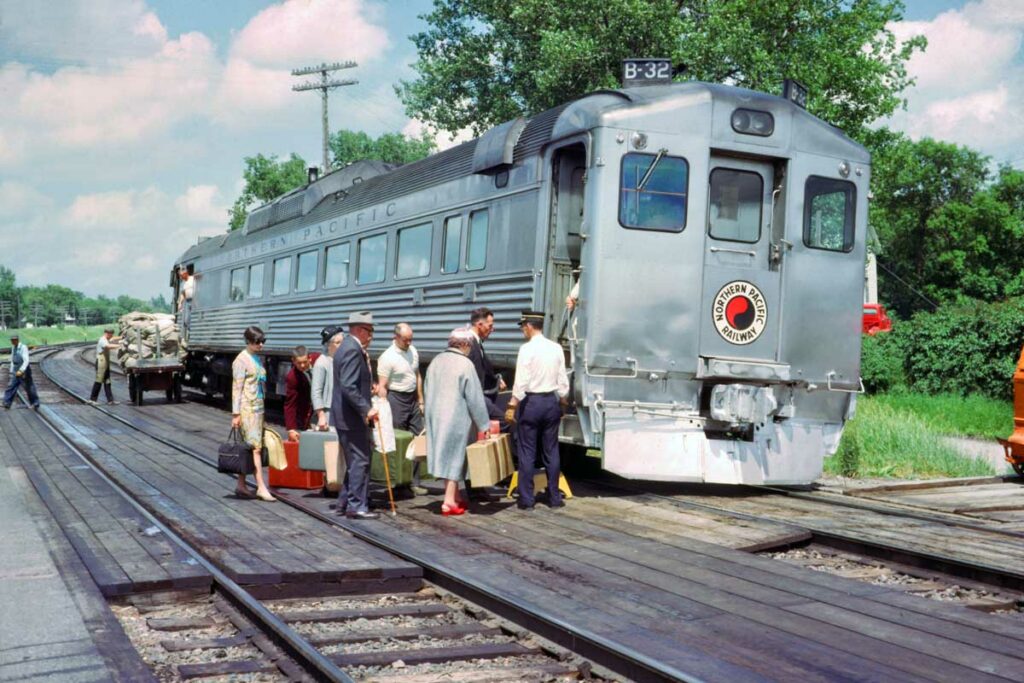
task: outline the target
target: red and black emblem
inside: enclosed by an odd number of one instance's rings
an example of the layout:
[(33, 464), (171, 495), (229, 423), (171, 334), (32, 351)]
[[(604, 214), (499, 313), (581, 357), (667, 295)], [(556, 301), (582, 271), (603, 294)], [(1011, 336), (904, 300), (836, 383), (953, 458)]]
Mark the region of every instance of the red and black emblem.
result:
[(716, 295), (712, 307), (712, 315), (715, 328), (724, 339), (732, 344), (743, 345), (753, 342), (762, 334), (767, 323), (767, 304), (761, 291), (754, 284), (744, 281), (733, 281), (722, 287)]

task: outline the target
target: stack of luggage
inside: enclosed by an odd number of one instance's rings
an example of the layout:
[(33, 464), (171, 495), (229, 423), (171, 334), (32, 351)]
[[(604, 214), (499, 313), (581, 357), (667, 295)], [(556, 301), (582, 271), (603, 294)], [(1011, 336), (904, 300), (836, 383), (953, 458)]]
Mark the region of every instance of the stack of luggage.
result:
[(140, 359), (148, 360), (159, 357), (167, 359), (182, 359), (186, 355), (173, 314), (134, 312), (119, 317), (119, 334), (122, 338), (118, 351), (118, 359), (123, 369), (134, 367)]

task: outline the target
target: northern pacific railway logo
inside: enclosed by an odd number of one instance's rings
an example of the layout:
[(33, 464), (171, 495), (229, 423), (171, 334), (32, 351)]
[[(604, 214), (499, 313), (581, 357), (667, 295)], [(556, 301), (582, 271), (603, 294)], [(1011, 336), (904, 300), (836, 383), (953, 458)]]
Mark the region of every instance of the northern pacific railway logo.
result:
[(745, 345), (754, 342), (764, 331), (767, 321), (767, 305), (761, 291), (751, 283), (744, 281), (734, 281), (725, 285), (719, 290), (714, 299), (712, 309), (713, 322), (718, 333), (728, 342), (738, 345)]

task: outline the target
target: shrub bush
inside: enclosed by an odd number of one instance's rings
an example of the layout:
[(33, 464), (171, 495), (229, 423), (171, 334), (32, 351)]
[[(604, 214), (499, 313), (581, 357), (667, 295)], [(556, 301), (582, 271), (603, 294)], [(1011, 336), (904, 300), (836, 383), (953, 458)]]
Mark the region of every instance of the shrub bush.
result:
[(870, 336), (866, 335), (862, 336), (861, 375), (865, 389), (869, 393), (889, 392), (906, 387), (906, 380), (904, 368), (906, 357), (905, 330), (907, 323), (894, 322), (893, 331)]
[(1012, 399), (1012, 377), (1024, 338), (1024, 299), (1014, 299), (1006, 302), (991, 304), (981, 303), (960, 307), (943, 307), (932, 313), (919, 313), (903, 325), (898, 342), (905, 350), (904, 368), (906, 383), (912, 389), (930, 394), (951, 393), (960, 395), (979, 394), (1001, 400)]

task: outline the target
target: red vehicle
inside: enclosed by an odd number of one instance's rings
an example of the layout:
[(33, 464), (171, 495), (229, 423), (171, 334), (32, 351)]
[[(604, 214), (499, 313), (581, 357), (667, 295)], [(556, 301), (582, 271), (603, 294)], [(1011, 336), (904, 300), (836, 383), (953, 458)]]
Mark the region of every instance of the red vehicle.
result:
[(891, 331), (892, 327), (892, 321), (887, 315), (883, 306), (876, 303), (870, 303), (863, 306), (862, 333), (870, 335), (874, 335), (877, 333)]

